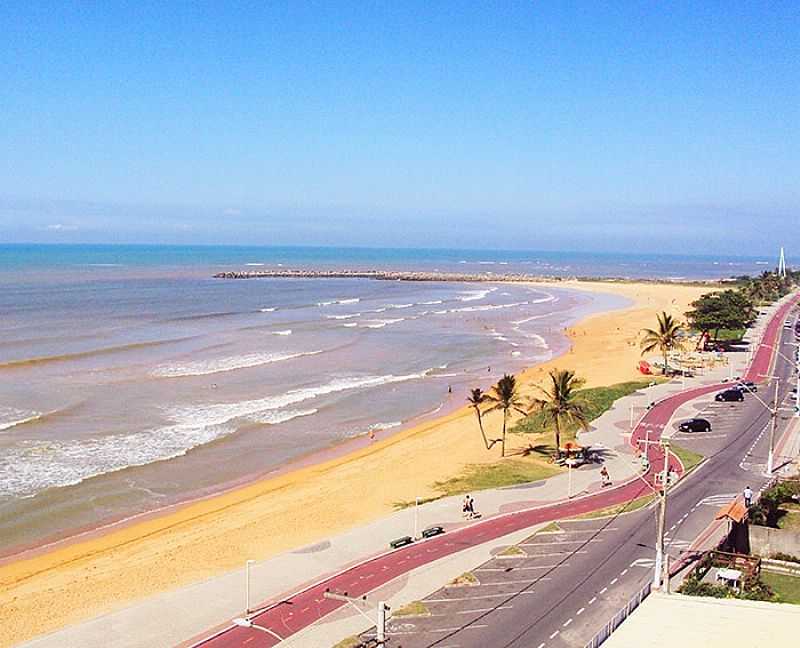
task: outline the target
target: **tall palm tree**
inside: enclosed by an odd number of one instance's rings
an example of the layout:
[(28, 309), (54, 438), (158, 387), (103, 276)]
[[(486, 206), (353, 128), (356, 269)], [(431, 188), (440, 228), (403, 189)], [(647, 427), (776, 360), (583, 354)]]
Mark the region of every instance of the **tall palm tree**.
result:
[(658, 329), (642, 329), (643, 337), (640, 344), (642, 355), (656, 350), (660, 350), (663, 356), (664, 363), (663, 372), (666, 375), (668, 368), (668, 354), (670, 350), (677, 348), (680, 344), (680, 337), (683, 331), (682, 326), (670, 315), (663, 311), (657, 317)]
[(487, 450), (489, 450), (498, 441), (496, 440), (489, 441), (486, 436), (482, 422), (482, 418), (481, 405), (487, 401), (488, 395), (484, 393), (481, 388), (472, 388), (467, 399), (470, 405), (474, 410), (476, 414), (481, 434)]
[(586, 411), (586, 403), (577, 396), (577, 391), (584, 382), (576, 376), (575, 371), (554, 369), (549, 372), (550, 384), (545, 388), (538, 388), (542, 393), (542, 398), (531, 398), (531, 409), (536, 412), (541, 412), (554, 428), (557, 456), (561, 456), (561, 433), (570, 426), (575, 425), (584, 430), (589, 430), (589, 423)]
[(492, 388), (492, 393), (486, 395), (486, 400), (493, 404), (487, 411), (501, 410), (503, 413), (503, 421), (501, 443), (501, 456), (505, 457), (505, 446), (508, 415), (512, 410), (526, 416), (528, 413), (524, 408), (517, 387), (516, 379), (513, 375), (505, 374)]

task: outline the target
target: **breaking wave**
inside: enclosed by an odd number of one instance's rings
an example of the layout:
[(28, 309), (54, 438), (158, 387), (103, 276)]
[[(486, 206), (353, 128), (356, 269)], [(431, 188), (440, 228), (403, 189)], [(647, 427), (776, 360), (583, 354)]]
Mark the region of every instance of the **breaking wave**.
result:
[[(199, 376), (253, 367), (322, 353), (322, 350), (313, 351), (292, 353), (255, 353), (203, 361), (196, 361), (173, 365), (158, 367), (151, 372), (151, 377), (168, 378)], [(284, 331), (276, 333), (285, 335), (289, 334)]]

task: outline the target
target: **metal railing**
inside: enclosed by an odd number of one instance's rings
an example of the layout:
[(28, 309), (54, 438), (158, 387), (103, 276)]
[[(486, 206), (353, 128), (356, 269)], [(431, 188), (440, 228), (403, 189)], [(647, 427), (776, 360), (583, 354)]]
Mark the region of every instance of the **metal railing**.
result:
[(645, 586), (634, 595), (623, 608), (619, 610), (591, 640), (585, 644), (584, 648), (596, 648), (605, 642), (608, 638), (625, 620), (647, 597), (651, 592), (652, 583), (648, 582)]

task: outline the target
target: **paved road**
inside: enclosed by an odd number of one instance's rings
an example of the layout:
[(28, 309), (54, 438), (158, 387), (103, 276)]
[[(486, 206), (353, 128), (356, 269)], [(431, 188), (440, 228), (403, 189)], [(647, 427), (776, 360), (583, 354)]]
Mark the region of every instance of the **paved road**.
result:
[[(612, 505), (627, 502), (650, 492), (646, 481), (652, 483), (656, 466), (663, 467), (663, 456), (658, 446), (648, 445), (648, 455), (653, 469), (642, 479), (635, 479), (608, 490), (570, 501), (496, 517), (466, 528), (380, 556), (350, 569), (269, 608), (253, 618), (256, 623), (284, 637), (291, 635), (340, 607), (341, 603), (323, 597), (326, 588), (360, 596), (419, 566), (498, 537), (546, 521), (575, 516)], [(642, 579), (620, 577), (622, 563), (652, 556), (652, 550), (637, 545), (652, 543), (651, 512), (642, 512), (621, 517), (620, 529), (626, 530), (619, 539), (606, 542), (602, 533), (586, 543), (587, 553), (577, 553), (563, 567), (576, 571), (552, 581), (540, 580), (553, 577), (539, 574), (538, 588), (548, 603), (560, 601), (549, 613), (532, 614), (529, 606), (513, 605), (487, 613), (520, 618), (510, 622), (504, 618), (492, 618), (488, 623), (456, 624), (457, 641), (421, 645), (531, 645), (532, 637), (557, 638), (582, 624), (572, 621), (567, 626), (555, 627), (562, 621), (555, 609), (568, 613), (583, 606), (582, 618), (598, 620), (607, 612), (598, 607), (586, 612), (590, 592), (599, 592), (613, 580), (622, 578), (633, 587), (647, 577), (644, 569), (638, 567), (625, 574), (642, 572)], [(708, 386), (672, 396), (649, 410), (632, 436), (633, 443), (646, 436), (653, 440), (658, 438), (677, 408), (691, 400), (718, 390), (720, 386)], [(270, 646), (278, 642), (261, 631), (233, 626), (202, 642), (202, 646), (225, 647), (253, 645)], [(682, 491), (690, 491), (697, 502), (697, 484), (707, 480), (692, 479), (676, 491), (675, 505), (670, 508), (669, 525), (680, 522), (680, 530), (691, 528), (690, 516), (679, 521), (685, 506), (680, 497)], [(771, 348), (760, 347), (746, 377), (750, 379), (769, 373)], [(763, 338), (770, 345), (780, 332), (787, 309), (781, 309), (767, 327)], [(750, 398), (741, 408), (747, 412), (743, 419), (759, 421), (768, 415)], [(759, 423), (754, 423), (745, 431), (738, 433), (735, 446), (753, 443)], [(736, 453), (731, 449), (718, 453), (714, 460), (717, 464), (725, 458), (723, 473)], [(609, 546), (606, 558), (596, 556), (594, 546)], [(511, 625), (523, 633), (516, 637), (504, 630)], [(683, 467), (672, 457), (669, 464), (681, 473)], [(487, 629), (490, 636), (479, 640), (476, 632)], [(523, 599), (534, 601), (536, 595), (520, 594)], [(615, 592), (624, 597), (626, 593), (620, 586)], [(413, 635), (401, 635), (414, 642)], [(544, 582), (552, 583), (548, 588), (541, 587)], [(706, 476), (710, 471), (707, 465), (703, 470)], [(705, 524), (700, 519), (697, 531)]]

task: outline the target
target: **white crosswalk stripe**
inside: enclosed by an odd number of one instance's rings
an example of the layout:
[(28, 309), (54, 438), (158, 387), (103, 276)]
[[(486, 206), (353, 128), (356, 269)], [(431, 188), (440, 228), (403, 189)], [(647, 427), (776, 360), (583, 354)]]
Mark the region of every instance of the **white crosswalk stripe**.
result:
[(720, 494), (707, 497), (700, 501), (698, 505), (712, 506), (719, 507), (729, 503), (734, 500), (738, 496), (734, 492), (733, 494), (729, 493), (730, 494)]

